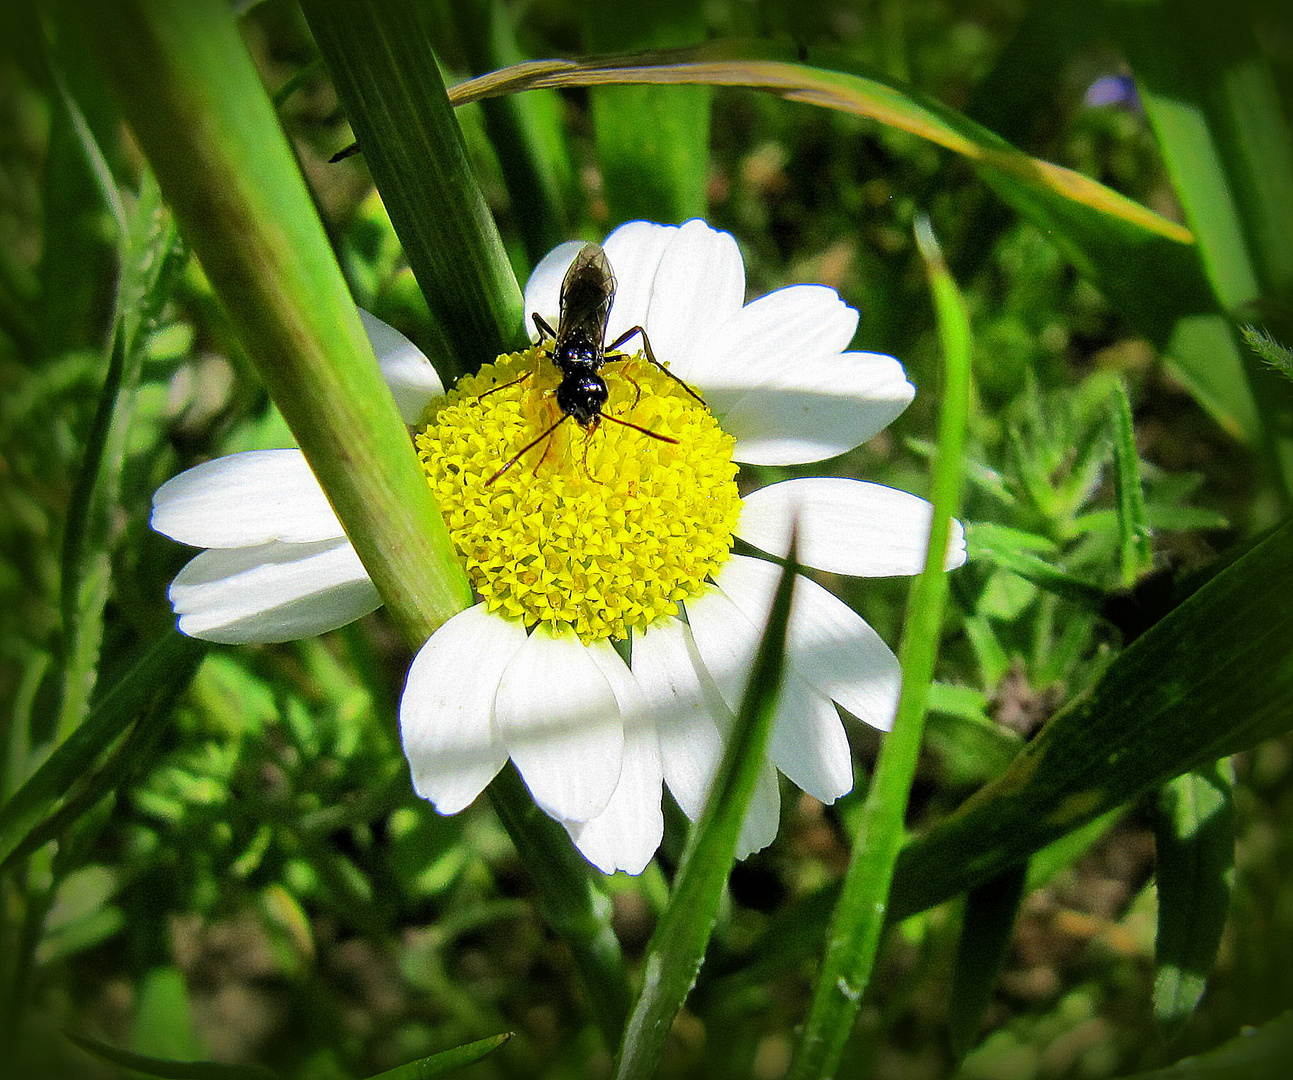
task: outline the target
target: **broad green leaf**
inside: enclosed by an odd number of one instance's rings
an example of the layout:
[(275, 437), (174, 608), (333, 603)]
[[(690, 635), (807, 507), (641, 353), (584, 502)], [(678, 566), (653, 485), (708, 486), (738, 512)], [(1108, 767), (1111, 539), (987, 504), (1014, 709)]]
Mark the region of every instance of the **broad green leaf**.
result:
[(1154, 1014), (1168, 1035), (1175, 1034), (1195, 1011), (1214, 963), (1228, 914), (1234, 862), (1235, 818), (1229, 762), (1224, 762), (1177, 777), (1160, 790), (1155, 818), (1156, 874), (1159, 906), (1154, 995)]
[(1027, 867), (1021, 864), (969, 891), (966, 898), (948, 1002), (949, 1033), (954, 1054), (959, 1058), (964, 1056), (974, 1045), (1011, 943), (1018, 909), (1024, 894)]
[(690, 833), (668, 905), (651, 938), (643, 964), (648, 974), (631, 1012), (616, 1062), (616, 1080), (647, 1080), (658, 1075), (661, 1055), (671, 1026), (696, 981), (715, 922), (749, 802), (766, 761), (766, 751), (783, 671), (786, 633), (796, 572), (796, 541), (792, 533), (790, 549), (717, 774), (710, 785), (705, 807)]
[(1117, 656), (1097, 682), (1054, 716), (1003, 775), (970, 798), (957, 812), (903, 851), (890, 900), (891, 917), (901, 918), (955, 896), (977, 882), (987, 880), (1062, 835), (1178, 776), (1287, 730), (1293, 723), (1293, 627), (1293, 521), (1285, 523), (1219, 573)]
[(442, 1076), (475, 1063), (508, 1041), (512, 1036), (512, 1032), (506, 1032), (456, 1047), (397, 1067), (372, 1076), (367, 1080), (429, 1080), (434, 1077)]
[(203, 1053), (202, 1041), (195, 1028), (190, 998), (184, 974), (173, 964), (165, 963), (146, 969), (136, 983), (137, 995), (133, 1004), (131, 1043), (137, 1052), (144, 1052), (166, 1058), (197, 1057)]
[[(620, 85), (594, 87), (590, 94), (597, 150), (612, 225), (637, 218), (674, 225), (706, 213), (709, 148), (710, 90), (702, 86), (669, 87)], [(702, 8), (690, 0), (621, 0), (617, 3), (592, 3), (583, 5), (585, 40), (588, 51), (596, 53), (627, 52), (693, 44), (707, 35)]]

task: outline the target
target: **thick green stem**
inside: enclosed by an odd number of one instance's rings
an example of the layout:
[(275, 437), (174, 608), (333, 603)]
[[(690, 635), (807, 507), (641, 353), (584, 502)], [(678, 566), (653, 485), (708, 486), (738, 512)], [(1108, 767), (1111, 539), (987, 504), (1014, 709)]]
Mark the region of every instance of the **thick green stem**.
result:
[(419, 643), (470, 600), (469, 590), (391, 397), (380, 376), (354, 304), (273, 109), (225, 5), (217, 0), (125, 0), (108, 6), (88, 0), (67, 0), (67, 11), (100, 62), (184, 235), (334, 506), (368, 572), (407, 639)]

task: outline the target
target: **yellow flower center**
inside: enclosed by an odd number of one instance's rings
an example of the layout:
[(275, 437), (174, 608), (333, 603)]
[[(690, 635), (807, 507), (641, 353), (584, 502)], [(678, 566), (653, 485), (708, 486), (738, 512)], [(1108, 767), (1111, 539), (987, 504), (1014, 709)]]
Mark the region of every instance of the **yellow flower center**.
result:
[[(568, 624), (585, 643), (607, 638), (623, 639), (662, 616), (676, 614), (679, 602), (702, 591), (706, 579), (729, 557), (740, 507), (732, 455), (734, 440), (681, 385), (639, 356), (607, 364), (600, 372), (610, 392), (601, 423), (587, 432), (569, 417), (498, 476), (499, 470), (562, 416), (554, 395), (561, 376), (544, 349), (534, 346), (524, 352), (506, 355), (462, 380), (434, 405), (426, 428), (415, 437), (420, 458), (473, 586), (492, 613), (533, 623)], [(616, 422), (617, 418), (677, 442), (667, 442)]]

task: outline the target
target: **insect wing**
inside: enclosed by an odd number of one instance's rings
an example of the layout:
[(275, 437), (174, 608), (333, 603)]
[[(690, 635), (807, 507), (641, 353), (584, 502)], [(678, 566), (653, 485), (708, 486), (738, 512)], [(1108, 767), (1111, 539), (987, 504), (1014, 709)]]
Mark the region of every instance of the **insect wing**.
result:
[(563, 281), (561, 292), (561, 311), (557, 337), (558, 343), (582, 339), (600, 348), (604, 341), (605, 331), (615, 293), (616, 283), (609, 261), (603, 249), (595, 243), (588, 243), (577, 254)]

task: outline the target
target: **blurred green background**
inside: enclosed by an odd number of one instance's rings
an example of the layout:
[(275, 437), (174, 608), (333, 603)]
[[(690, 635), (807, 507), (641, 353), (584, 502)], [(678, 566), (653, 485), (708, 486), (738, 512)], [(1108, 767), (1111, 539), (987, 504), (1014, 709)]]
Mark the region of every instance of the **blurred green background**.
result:
[[(799, 280), (831, 284), (862, 315), (854, 347), (898, 356), (919, 393), (895, 425), (827, 470), (924, 492), (938, 392), (938, 338), (912, 222), (928, 213), (972, 311), (976, 397), (964, 508), (973, 560), (958, 574), (909, 821), (914, 831), (938, 821), (1005, 767), (1057, 706), (1094, 682), (1181, 582), (1273, 524), (1288, 509), (1288, 384), (1235, 333), (1245, 323), (1293, 344), (1291, 206), (1280, 203), (1293, 72), (1293, 32), (1277, 4), (1185, 5), (1189, 19), (1152, 5), (923, 0), (673, 3), (423, 4), (426, 32), (450, 83), (515, 60), (744, 37), (847, 58), (977, 121), (1027, 153), (1077, 170), (1215, 241), (1193, 249), (1075, 247), (1001, 199), (967, 160), (893, 127), (747, 90), (726, 87), (544, 91), (458, 111), (469, 152), (519, 280), (553, 243), (603, 236), (628, 216), (675, 222), (697, 213), (739, 239), (752, 296)], [(290, 1078), (355, 1078), (507, 1029), (517, 1034), (464, 1077), (608, 1076), (610, 1064), (564, 944), (544, 923), (528, 876), (487, 804), (445, 819), (411, 794), (394, 718), (408, 654), (382, 613), (313, 642), (204, 651), (173, 637), (165, 586), (188, 555), (147, 528), (151, 491), (181, 469), (224, 452), (293, 444), (196, 263), (187, 257), (100, 77), (63, 23), (76, 6), (6, 3), (0, 19), (0, 693), (0, 796), (8, 799), (118, 691), (143, 719), (66, 781), (57, 801), (12, 827), (0, 884), (0, 1044), (22, 1077), (128, 1076), (71, 1044), (68, 1031), (157, 1057), (263, 1063)], [(1155, 1021), (1156, 833), (1166, 794), (1136, 799), (1035, 861), (1000, 974), (968, 1036), (947, 1033), (962, 902), (942, 903), (891, 928), (840, 1077), (1094, 1080), (1160, 1066), (1222, 1042), (1293, 1007), (1293, 740), (1262, 740), (1221, 765), (1222, 787), (1233, 773), (1234, 855), (1228, 917), (1206, 993), (1194, 1016)], [(779, 841), (737, 867), (701, 980), (670, 1038), (666, 1076), (780, 1077), (808, 998), (825, 910), (813, 902), (840, 874), (878, 736), (853, 724), (858, 789), (832, 807), (787, 797)], [(356, 300), (434, 353), (442, 338), (359, 155), (330, 165), (352, 131), (295, 3), (241, 4), (240, 28), (282, 119)], [(672, 806), (660, 859), (640, 878), (604, 882), (629, 963), (640, 957), (676, 866), (685, 824)], [(1216, 178), (1171, 126), (1175, 44), (1195, 49), (1197, 103), (1231, 95), (1211, 113), (1231, 170)], [(906, 581), (828, 581), (896, 646)], [(1138, 476), (1153, 549), (1125, 551), (1115, 477)], [(1227, 205), (1247, 238), (1248, 277), (1226, 260)], [(1135, 441), (1119, 441), (1118, 385), (1128, 394)], [(1191, 175), (1215, 179), (1227, 199), (1182, 185)], [(125, 318), (126, 355), (112, 355), (111, 327)], [(538, 139), (534, 174), (523, 168), (525, 139)], [(1213, 19), (1230, 37), (1190, 36)], [(153, 647), (144, 677), (121, 679)], [(752, 468), (751, 484), (783, 475)]]

